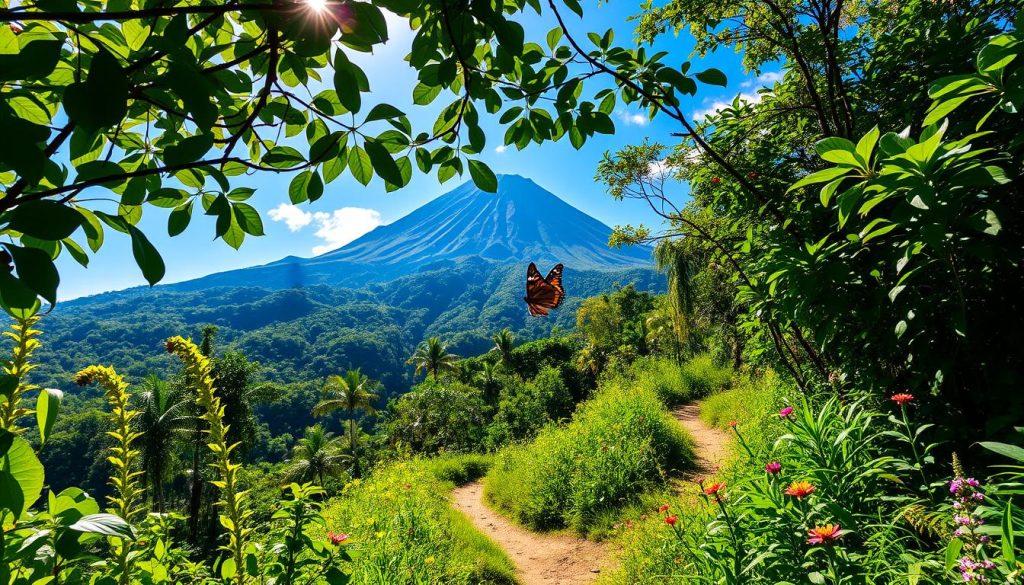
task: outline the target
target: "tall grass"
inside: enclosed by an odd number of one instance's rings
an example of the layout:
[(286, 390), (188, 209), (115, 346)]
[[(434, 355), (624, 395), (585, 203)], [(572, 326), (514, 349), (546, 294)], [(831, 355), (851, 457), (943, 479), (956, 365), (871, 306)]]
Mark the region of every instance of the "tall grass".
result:
[(734, 374), (730, 368), (718, 365), (710, 354), (701, 354), (681, 364), (667, 358), (648, 357), (637, 360), (626, 374), (633, 386), (652, 390), (667, 406), (674, 406), (702, 398), (714, 392), (720, 391), (728, 387)]
[[(787, 385), (770, 369), (756, 376), (738, 376), (730, 389), (709, 396), (701, 403), (700, 418), (711, 426), (730, 431), (732, 421), (736, 423), (748, 447), (756, 453), (768, 453), (777, 439), (785, 433), (785, 427), (778, 415), (780, 409), (796, 400), (797, 396), (792, 387)], [(743, 457), (737, 457), (735, 463), (739, 465), (749, 463), (746, 451), (742, 451)], [(743, 449), (738, 442), (734, 442), (732, 447), (739, 452)]]
[(368, 479), (349, 483), (341, 496), (327, 503), (323, 512), (326, 521), (325, 530), (351, 535), (346, 545), (353, 556), (351, 583), (355, 585), (374, 585), (442, 583), (456, 585), (512, 585), (516, 583), (513, 564), (498, 547), (474, 528), (465, 516), (450, 507), (449, 494), (454, 485), (477, 478), (487, 470), (488, 458), (480, 456), (461, 455), (398, 462), (378, 469)]
[(583, 534), (601, 526), (617, 510), (635, 501), (644, 492), (663, 486), (670, 472), (692, 463), (691, 441), (665, 409), (656, 392), (646, 387), (630, 387), (626, 377), (607, 381), (592, 400), (582, 404), (571, 422), (563, 427), (549, 426), (533, 442), (507, 448), (498, 455), (485, 483), (485, 495), (489, 502), (513, 519), (534, 529), (554, 529), (568, 527)]

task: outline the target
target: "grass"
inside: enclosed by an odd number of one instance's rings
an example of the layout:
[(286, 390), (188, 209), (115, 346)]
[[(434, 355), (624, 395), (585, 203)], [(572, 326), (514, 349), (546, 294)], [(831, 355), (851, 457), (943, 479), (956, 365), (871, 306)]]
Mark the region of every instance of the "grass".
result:
[[(648, 494), (639, 504), (624, 512), (611, 535), (622, 548), (618, 568), (600, 576), (599, 585), (631, 585), (650, 583), (699, 581), (701, 577), (688, 572), (686, 559), (700, 549), (697, 544), (716, 512), (695, 488), (685, 488), (682, 493), (663, 492)], [(712, 426), (731, 431), (730, 422), (735, 421), (746, 442), (756, 452), (764, 452), (785, 431), (777, 412), (786, 404), (787, 388), (773, 372), (769, 371), (757, 377), (737, 376), (729, 389), (710, 394), (701, 404), (701, 419)], [(734, 454), (717, 476), (730, 486), (751, 473), (763, 473), (762, 462), (751, 462), (738, 441), (733, 441)], [(658, 508), (662, 503), (670, 506), (669, 513), (678, 516), (677, 528), (685, 539), (680, 539), (666, 523)]]
[(532, 442), (507, 448), (499, 454), (485, 482), (485, 497), (496, 508), (519, 523), (538, 530), (569, 528), (582, 534), (591, 534), (608, 526), (622, 508), (636, 503), (643, 493), (661, 488), (672, 471), (689, 465), (693, 460), (691, 440), (667, 411), (655, 391), (644, 386), (631, 387), (629, 377), (620, 377), (605, 382), (593, 399), (581, 405), (572, 421), (564, 427), (549, 426)]
[(710, 354), (701, 354), (680, 365), (670, 358), (643, 358), (634, 363), (628, 375), (634, 387), (650, 389), (668, 406), (674, 406), (702, 398), (729, 386), (734, 372), (729, 368), (717, 365)]
[(350, 534), (347, 545), (354, 558), (352, 585), (373, 585), (442, 583), (456, 585), (512, 585), (517, 583), (512, 563), (502, 550), (475, 529), (467, 518), (450, 507), (449, 494), (457, 483), (464, 483), (482, 476), (489, 464), (489, 457), (475, 455), (460, 455), (402, 461), (378, 469), (367, 479), (354, 481), (347, 485), (342, 495), (328, 502), (324, 508), (325, 530)]

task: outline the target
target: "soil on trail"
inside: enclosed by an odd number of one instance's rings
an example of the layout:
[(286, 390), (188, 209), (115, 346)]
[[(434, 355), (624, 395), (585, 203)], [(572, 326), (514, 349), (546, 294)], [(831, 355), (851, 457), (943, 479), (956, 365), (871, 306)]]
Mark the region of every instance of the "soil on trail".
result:
[(687, 476), (687, 480), (702, 475), (711, 475), (717, 472), (719, 466), (726, 461), (729, 454), (729, 445), (732, 437), (726, 432), (709, 426), (699, 418), (700, 407), (698, 403), (691, 403), (673, 410), (673, 415), (692, 437), (694, 441), (695, 471)]
[(499, 545), (514, 562), (522, 585), (581, 585), (593, 583), (602, 570), (608, 570), (614, 561), (608, 545), (570, 536), (535, 533), (514, 524), (489, 508), (483, 501), (483, 487), (479, 481), (457, 488), (453, 493), (453, 506), (467, 516), (478, 529)]

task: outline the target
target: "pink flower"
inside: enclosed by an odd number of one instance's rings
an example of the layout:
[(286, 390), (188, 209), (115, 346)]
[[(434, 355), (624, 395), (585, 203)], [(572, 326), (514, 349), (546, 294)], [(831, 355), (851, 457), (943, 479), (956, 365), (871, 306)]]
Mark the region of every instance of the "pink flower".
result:
[(806, 542), (813, 545), (830, 543), (836, 541), (845, 533), (838, 524), (826, 524), (828, 525), (813, 528), (807, 532), (809, 537)]
[(344, 533), (340, 533), (328, 532), (328, 538), (331, 544), (337, 546), (349, 539), (349, 535)]
[(892, 401), (901, 406), (905, 405), (914, 400), (914, 396), (908, 393), (899, 393), (892, 396), (891, 399)]
[(765, 468), (766, 472), (772, 475), (778, 475), (780, 472), (782, 467), (780, 463), (776, 461), (766, 463)]
[(794, 407), (785, 407), (779, 411), (779, 416), (782, 418), (789, 418), (794, 412)]

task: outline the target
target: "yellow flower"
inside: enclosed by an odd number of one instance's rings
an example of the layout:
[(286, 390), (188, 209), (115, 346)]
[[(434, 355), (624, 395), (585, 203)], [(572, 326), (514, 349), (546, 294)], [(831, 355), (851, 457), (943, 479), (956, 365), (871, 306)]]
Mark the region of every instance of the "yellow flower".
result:
[(425, 559), (425, 563), (429, 565), (432, 564), (434, 564), (435, 560), (435, 557), (433, 556), (429, 556)]
[(381, 539), (384, 537), (385, 533), (384, 531), (379, 531), (377, 532), (376, 533), (376, 538)]

